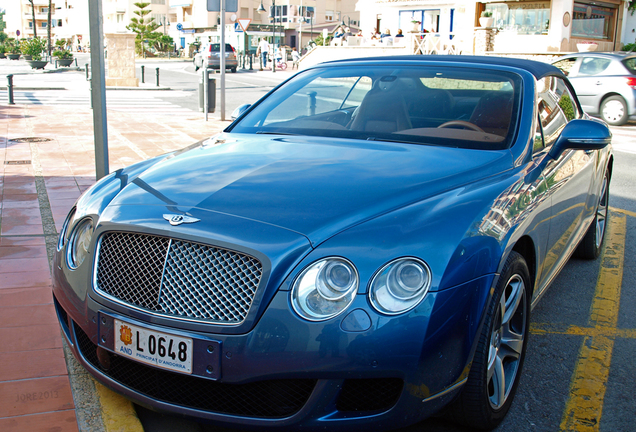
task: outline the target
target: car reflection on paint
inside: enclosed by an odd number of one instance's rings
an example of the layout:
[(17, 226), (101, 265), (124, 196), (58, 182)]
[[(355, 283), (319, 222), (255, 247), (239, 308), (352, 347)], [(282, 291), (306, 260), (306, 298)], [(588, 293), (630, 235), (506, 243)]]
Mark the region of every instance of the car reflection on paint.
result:
[(591, 259), (598, 257), (604, 237), (613, 159), (607, 125), (584, 114), (566, 77), (555, 67), (532, 61), (461, 56), (418, 56), (364, 59), (326, 63), (300, 72), (255, 104), (237, 109), (237, 118), (223, 133), (179, 151), (151, 159), (108, 175), (80, 197), (64, 223), (54, 261), (54, 299), (61, 326), (76, 358), (98, 381), (142, 405), (229, 426), (253, 428), (340, 430), (370, 426), (378, 430), (409, 425), (439, 412), (462, 424), (487, 430), (497, 426), (512, 405), (526, 352), (530, 312), (572, 254)]

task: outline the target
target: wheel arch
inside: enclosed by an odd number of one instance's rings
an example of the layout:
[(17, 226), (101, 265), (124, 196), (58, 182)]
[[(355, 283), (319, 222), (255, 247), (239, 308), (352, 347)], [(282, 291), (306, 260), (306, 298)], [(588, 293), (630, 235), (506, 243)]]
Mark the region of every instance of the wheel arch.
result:
[(628, 105), (626, 100), (625, 99), (620, 93), (616, 92), (610, 92), (604, 95), (603, 95), (599, 102), (598, 106), (597, 108), (599, 113), (601, 112), (601, 108), (604, 102), (609, 98), (614, 96), (618, 96), (622, 98), (626, 105), (627, 106)]
[(534, 291), (537, 274), (537, 261), (535, 244), (531, 237), (527, 235), (525, 235), (518, 240), (515, 244), (512, 250), (518, 253), (523, 257), (526, 262), (530, 276), (531, 282), (531, 290), (530, 295), (532, 295)]

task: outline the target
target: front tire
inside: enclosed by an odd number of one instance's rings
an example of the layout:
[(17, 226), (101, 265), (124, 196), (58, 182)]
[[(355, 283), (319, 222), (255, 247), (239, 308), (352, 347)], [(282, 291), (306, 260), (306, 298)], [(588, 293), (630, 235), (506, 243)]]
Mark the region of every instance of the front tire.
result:
[(597, 258), (600, 254), (605, 234), (606, 223), (608, 218), (609, 186), (609, 175), (608, 170), (606, 170), (601, 188), (599, 201), (597, 205), (594, 219), (580, 243), (575, 251), (575, 257), (583, 259), (593, 260)]
[(611, 125), (616, 126), (624, 125), (629, 120), (629, 114), (627, 104), (621, 96), (612, 96), (605, 99), (602, 103), (600, 109), (601, 116), (604, 121)]
[(507, 259), (496, 287), (493, 299), (488, 308), (485, 320), (467, 382), (458, 398), (451, 406), (448, 413), (452, 420), (469, 427), (484, 430), (492, 430), (503, 420), (511, 405), (518, 385), (525, 356), (528, 338), (531, 292), (530, 276), (526, 262), (521, 255), (513, 251)]

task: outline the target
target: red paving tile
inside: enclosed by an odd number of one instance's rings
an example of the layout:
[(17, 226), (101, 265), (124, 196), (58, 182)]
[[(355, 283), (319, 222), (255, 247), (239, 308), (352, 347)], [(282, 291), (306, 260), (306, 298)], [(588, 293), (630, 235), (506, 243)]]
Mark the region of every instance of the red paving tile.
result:
[[(2, 312), (0, 315), (0, 328), (18, 328), (22, 329), (26, 332), (30, 332), (29, 327), (41, 325), (50, 325), (55, 327), (59, 330), (58, 320), (54, 308), (50, 305), (26, 305), (21, 306), (2, 308)], [(26, 338), (20, 329), (20, 337)]]
[(72, 409), (74, 406), (68, 376), (58, 376), (37, 379), (0, 382), (0, 418), (14, 416)]
[(14, 246), (0, 246), (0, 259), (7, 258), (15, 259), (24, 258), (34, 258), (47, 257), (46, 249), (41, 247), (26, 245), (16, 245)]
[(0, 382), (18, 380), (58, 376), (63, 376), (67, 374), (66, 364), (63, 351), (56, 349), (48, 349), (44, 350), (0, 353), (0, 362), (3, 366), (0, 370)]
[(75, 414), (75, 410), (58, 411), (34, 414), (17, 417), (0, 418), (0, 431), (8, 432), (78, 432), (78, 427)]
[(16, 337), (16, 328), (12, 327), (0, 328), (0, 349), (4, 352), (26, 351), (43, 349), (62, 348), (62, 338), (59, 325), (51, 325), (50, 323), (45, 325), (35, 325), (19, 328), (20, 332), (20, 337)]
[[(43, 236), (25, 237), (15, 237), (8, 236), (4, 237), (0, 237), (0, 247), (5, 246), (26, 246), (45, 245), (45, 240)], [(4, 209), (3, 214), (5, 210)]]
[(0, 260), (0, 273), (21, 273), (35, 271), (49, 271), (49, 266), (48, 259), (44, 257), (40, 258), (22, 259), (8, 259)]
[(49, 285), (45, 287), (17, 288), (6, 288), (0, 290), (0, 311), (4, 308), (31, 305), (52, 304), (52, 289)]
[(6, 222), (3, 220), (0, 233), (3, 235), (43, 235), (43, 228), (41, 224), (41, 219), (40, 223), (32, 224), (23, 223), (19, 222)]
[(46, 286), (51, 286), (51, 280), (50, 273), (48, 269), (42, 270), (35, 270), (27, 272), (3, 273), (0, 274), (0, 290), (7, 288), (22, 288)]

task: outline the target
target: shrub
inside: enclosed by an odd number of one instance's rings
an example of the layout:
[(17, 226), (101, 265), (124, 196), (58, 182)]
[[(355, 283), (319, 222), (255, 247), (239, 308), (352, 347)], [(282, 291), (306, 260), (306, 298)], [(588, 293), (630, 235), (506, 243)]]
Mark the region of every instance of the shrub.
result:
[(20, 49), (23, 55), (31, 55), (33, 60), (42, 60), (42, 53), (46, 47), (46, 40), (39, 38), (32, 38), (34, 39), (23, 40), (20, 44)]
[(72, 59), (73, 57), (72, 53), (69, 50), (65, 49), (59, 49), (53, 52), (53, 56), (58, 58), (59, 59)]

